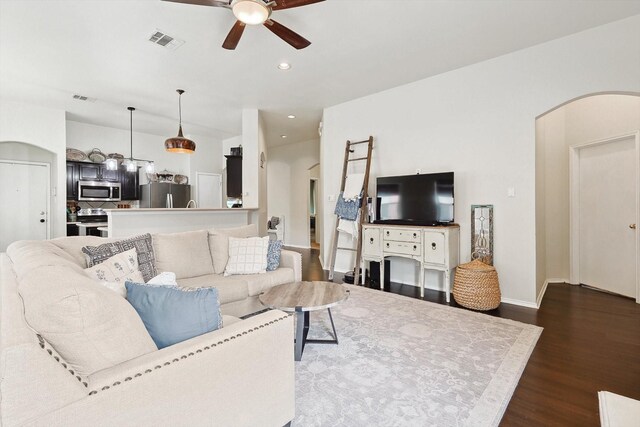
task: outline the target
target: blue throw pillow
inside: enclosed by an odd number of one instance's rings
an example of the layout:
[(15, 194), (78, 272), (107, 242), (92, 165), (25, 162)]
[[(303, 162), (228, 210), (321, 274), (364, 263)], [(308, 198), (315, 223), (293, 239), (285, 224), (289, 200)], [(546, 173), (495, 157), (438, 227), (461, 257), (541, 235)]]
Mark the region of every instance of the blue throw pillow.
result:
[(127, 281), (125, 284), (127, 292), (127, 299), (138, 313), (151, 337), (159, 349), (172, 345), (223, 327), (217, 288), (183, 288), (172, 286), (141, 284)]
[(280, 240), (270, 240), (268, 245), (267, 260), (267, 266), (266, 271), (274, 271), (279, 267), (281, 255), (281, 250), (283, 246), (283, 242)]

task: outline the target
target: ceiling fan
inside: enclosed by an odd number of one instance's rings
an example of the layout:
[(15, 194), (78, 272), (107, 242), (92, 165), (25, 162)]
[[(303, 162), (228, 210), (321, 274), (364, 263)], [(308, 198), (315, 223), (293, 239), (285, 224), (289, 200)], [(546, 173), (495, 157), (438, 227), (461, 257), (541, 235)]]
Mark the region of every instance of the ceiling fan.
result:
[(246, 25), (263, 25), (276, 35), (296, 49), (304, 49), (312, 43), (308, 40), (270, 18), (272, 11), (294, 8), (320, 2), (325, 0), (162, 0), (172, 2), (205, 6), (219, 7), (231, 9), (237, 20), (224, 41), (222, 47), (229, 50), (234, 50), (238, 44)]

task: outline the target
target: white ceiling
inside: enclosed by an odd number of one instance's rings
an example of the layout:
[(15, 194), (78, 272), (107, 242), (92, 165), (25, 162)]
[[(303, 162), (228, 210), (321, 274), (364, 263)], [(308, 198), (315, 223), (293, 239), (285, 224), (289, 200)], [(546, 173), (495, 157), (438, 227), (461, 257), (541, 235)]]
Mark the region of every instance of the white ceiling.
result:
[[(452, 1), (406, 0), (330, 0), (309, 6), (274, 12), (272, 18), (313, 42), (307, 49), (296, 51), (263, 27), (248, 27), (236, 51), (226, 51), (220, 47), (234, 21), (230, 10), (149, 0), (78, 0), (74, 1), (0, 0), (0, 95), (5, 99), (22, 100), (68, 111), (69, 120), (128, 129), (128, 105), (136, 106), (135, 130), (171, 137), (177, 130), (177, 88), (183, 88), (184, 133), (223, 138), (241, 134), (241, 109), (254, 107), (263, 111), (269, 146), (316, 138), (323, 108), (454, 69), (640, 13), (640, 0), (565, 0), (543, 1), (519, 0)], [(186, 42), (176, 51), (166, 50), (146, 40), (157, 29)], [(98, 98), (94, 103), (73, 101), (72, 93)], [(290, 61), (293, 69), (284, 72), (275, 68), (280, 61)], [(296, 120), (286, 119), (287, 114), (296, 114)]]

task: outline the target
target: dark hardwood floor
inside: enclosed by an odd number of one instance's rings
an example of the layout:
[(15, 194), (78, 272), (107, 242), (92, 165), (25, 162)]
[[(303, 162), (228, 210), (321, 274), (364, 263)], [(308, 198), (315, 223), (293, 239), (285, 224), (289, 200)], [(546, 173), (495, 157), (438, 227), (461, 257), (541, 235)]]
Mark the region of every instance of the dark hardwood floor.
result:
[[(540, 309), (536, 310), (502, 303), (499, 308), (486, 314), (542, 326), (544, 330), (532, 354), (501, 422), (501, 426), (600, 426), (597, 391), (605, 390), (640, 400), (640, 305), (629, 299), (581, 287), (564, 284), (549, 284)], [(322, 270), (317, 250), (294, 249), (303, 255), (303, 280), (326, 280), (327, 272)], [(418, 287), (393, 283), (386, 291), (420, 299)], [(446, 304), (443, 292), (426, 290), (424, 300)], [(342, 281), (341, 275), (337, 274), (333, 281)], [(452, 301), (449, 305), (462, 308)]]

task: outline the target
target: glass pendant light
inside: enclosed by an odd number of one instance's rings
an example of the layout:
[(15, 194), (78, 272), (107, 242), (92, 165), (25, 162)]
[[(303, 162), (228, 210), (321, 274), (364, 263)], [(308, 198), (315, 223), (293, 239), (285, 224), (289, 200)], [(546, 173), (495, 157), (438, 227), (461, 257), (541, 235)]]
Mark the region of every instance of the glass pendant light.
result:
[(137, 164), (133, 157), (133, 140), (132, 119), (133, 111), (135, 111), (135, 107), (126, 107), (130, 112), (130, 158), (123, 160), (123, 164), (128, 172), (135, 172), (137, 169)]
[(117, 159), (113, 158), (107, 158), (105, 162), (107, 170), (112, 170), (110, 171), (117, 170), (118, 168), (118, 163)]
[(181, 89), (178, 89), (177, 92), (179, 95), (179, 127), (178, 136), (170, 138), (165, 141), (165, 147), (166, 151), (176, 153), (186, 153), (191, 154), (195, 151), (196, 147), (195, 142), (189, 139), (184, 137), (181, 124), (181, 96), (185, 91)]

